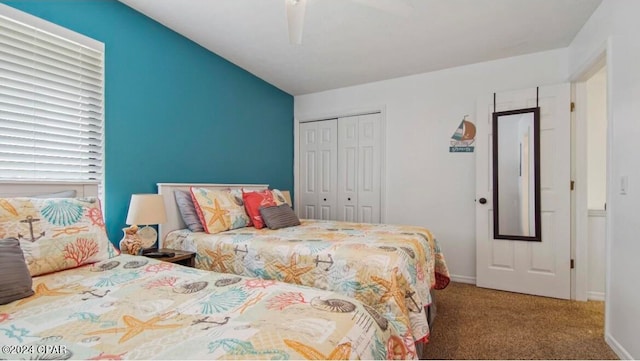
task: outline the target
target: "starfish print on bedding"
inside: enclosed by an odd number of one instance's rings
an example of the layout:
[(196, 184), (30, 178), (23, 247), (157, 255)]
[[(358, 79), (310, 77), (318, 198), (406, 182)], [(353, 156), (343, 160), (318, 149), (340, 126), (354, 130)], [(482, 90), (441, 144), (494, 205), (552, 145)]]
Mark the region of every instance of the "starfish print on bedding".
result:
[(334, 348), (332, 352), (328, 355), (324, 355), (319, 351), (312, 347), (304, 344), (297, 341), (292, 340), (284, 339), (284, 343), (289, 347), (295, 350), (299, 354), (308, 360), (346, 360), (350, 359), (351, 349), (352, 351), (352, 346), (350, 342), (340, 344)]
[(210, 251), (212, 250), (205, 249), (206, 254), (211, 258), (211, 266), (212, 270), (214, 270), (225, 273), (227, 272), (226, 266), (225, 266), (224, 262), (233, 258), (233, 255), (229, 254), (223, 254), (222, 249), (222, 245), (218, 244), (215, 251)]
[(264, 292), (260, 292), (257, 296), (249, 300), (239, 308), (235, 310), (241, 314), (245, 312), (248, 308), (259, 303), (265, 295), (265, 293)]
[(228, 226), (224, 217), (230, 212), (221, 208), (217, 199), (214, 199), (214, 203), (215, 207), (211, 207), (203, 206), (202, 209), (212, 213), (212, 215), (207, 224), (209, 228), (218, 221), (222, 224), (223, 228), (227, 228)]
[(64, 289), (64, 287), (49, 289), (45, 283), (41, 283), (36, 286), (34, 295), (24, 299), (17, 304), (21, 305), (28, 302), (33, 301), (41, 297), (48, 296), (63, 296), (73, 294), (69, 292), (62, 292), (58, 290)]
[(393, 298), (404, 315), (408, 315), (408, 311), (405, 302), (405, 292), (400, 288), (400, 284), (404, 276), (398, 274), (398, 267), (394, 267), (392, 271), (391, 280), (386, 280), (376, 276), (371, 276), (372, 280), (377, 283), (385, 289), (384, 294), (380, 297), (380, 302), (383, 303)]
[(119, 339), (118, 343), (123, 343), (145, 331), (150, 330), (168, 329), (173, 328), (183, 327), (183, 325), (177, 324), (159, 325), (155, 324), (165, 319), (161, 316), (156, 316), (146, 321), (142, 321), (133, 317), (134, 316), (124, 315), (123, 320), (126, 326), (124, 327), (118, 327), (95, 331), (87, 333), (86, 335), (94, 335), (125, 332), (125, 334)]
[(314, 268), (314, 266), (310, 266), (298, 268), (296, 259), (296, 255), (294, 252), (291, 256), (289, 265), (280, 264), (275, 267), (284, 274), (284, 282), (289, 283), (302, 284), (300, 277)]

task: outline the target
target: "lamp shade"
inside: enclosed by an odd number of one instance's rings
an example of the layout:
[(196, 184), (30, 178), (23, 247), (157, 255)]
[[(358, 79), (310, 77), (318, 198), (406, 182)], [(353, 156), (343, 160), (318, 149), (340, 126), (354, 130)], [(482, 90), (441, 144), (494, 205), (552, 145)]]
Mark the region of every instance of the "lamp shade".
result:
[(131, 225), (151, 225), (160, 224), (166, 222), (166, 214), (163, 196), (158, 194), (132, 194), (126, 221), (126, 224)]

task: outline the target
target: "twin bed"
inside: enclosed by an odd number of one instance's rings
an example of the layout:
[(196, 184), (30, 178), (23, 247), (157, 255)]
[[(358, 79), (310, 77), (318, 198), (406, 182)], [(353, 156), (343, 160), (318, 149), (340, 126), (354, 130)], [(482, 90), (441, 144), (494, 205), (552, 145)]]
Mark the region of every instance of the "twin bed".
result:
[(306, 359), (347, 359), (414, 358), (416, 353), (404, 344), (400, 334), (381, 317), (353, 299), (321, 290), (194, 269), (137, 256), (121, 255), (99, 263), (33, 277), (35, 295), (0, 307), (0, 342), (3, 346), (0, 357), (4, 359)]
[(163, 247), (196, 252), (196, 268), (270, 280), (275, 280), (333, 291), (357, 299), (370, 307), (390, 321), (409, 340), (426, 342), (429, 334), (428, 307), (432, 304), (431, 289), (443, 289), (450, 281), (445, 261), (436, 240), (428, 230), (421, 227), (311, 220), (301, 220), (301, 225), (274, 230), (246, 227), (213, 234), (189, 231), (182, 220), (174, 198), (174, 191), (192, 188), (261, 190), (266, 189), (267, 185), (159, 184), (158, 193), (164, 196), (168, 221), (160, 226), (160, 235)]
[[(187, 358), (292, 359), (410, 359), (417, 358), (416, 341), (424, 341), (428, 334), (425, 309), (431, 302), (430, 289), (446, 287), (449, 280), (444, 260), (433, 236), (423, 228), (303, 220), (301, 225), (276, 231), (242, 228), (213, 235), (186, 232), (173, 197), (174, 189), (188, 190), (191, 184), (159, 184), (159, 193), (165, 196), (168, 222), (160, 226), (162, 246), (197, 251), (196, 269), (135, 256), (113, 254), (97, 262), (32, 277), (34, 294), (0, 306), (0, 344), (8, 346), (0, 350), (0, 358), (19, 359), (45, 358), (54, 359), (183, 359)], [(50, 191), (51, 187), (28, 184), (1, 188), (0, 197), (29, 195)], [(96, 189), (79, 186), (78, 197), (95, 195)], [(0, 207), (0, 227), (4, 217), (25, 218)], [(264, 189), (262, 184), (243, 188)]]

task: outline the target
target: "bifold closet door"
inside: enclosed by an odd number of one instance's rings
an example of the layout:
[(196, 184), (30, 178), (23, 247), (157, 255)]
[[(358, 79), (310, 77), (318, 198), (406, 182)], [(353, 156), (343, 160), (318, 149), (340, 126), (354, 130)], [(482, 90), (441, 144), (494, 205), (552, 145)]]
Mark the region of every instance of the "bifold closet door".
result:
[(338, 124), (338, 220), (356, 222), (377, 223), (381, 221), (381, 136), (380, 113), (340, 118)]
[(323, 121), (300, 123), (300, 209), (299, 214), (302, 218), (327, 220), (336, 218), (336, 206), (337, 196), (336, 192), (337, 182), (337, 118)]

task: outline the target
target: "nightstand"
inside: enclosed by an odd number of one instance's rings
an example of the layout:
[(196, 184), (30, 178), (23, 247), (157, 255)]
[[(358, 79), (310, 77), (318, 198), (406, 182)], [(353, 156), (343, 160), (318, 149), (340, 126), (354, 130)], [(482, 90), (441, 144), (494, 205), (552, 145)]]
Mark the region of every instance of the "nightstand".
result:
[(195, 267), (195, 259), (196, 253), (188, 251), (177, 250), (173, 249), (164, 248), (157, 250), (160, 252), (170, 252), (176, 254), (172, 257), (164, 257), (154, 258), (154, 259), (162, 261), (171, 263), (178, 264), (190, 267)]

